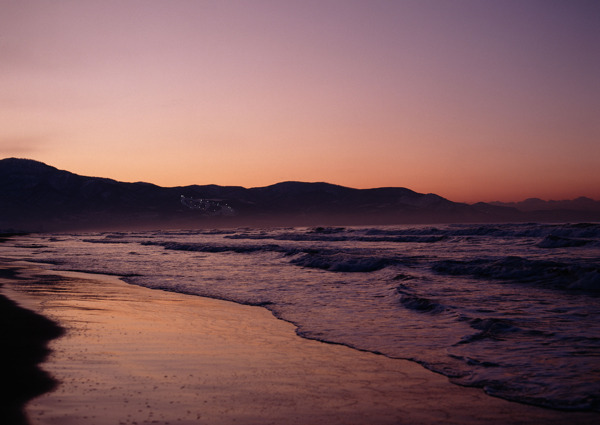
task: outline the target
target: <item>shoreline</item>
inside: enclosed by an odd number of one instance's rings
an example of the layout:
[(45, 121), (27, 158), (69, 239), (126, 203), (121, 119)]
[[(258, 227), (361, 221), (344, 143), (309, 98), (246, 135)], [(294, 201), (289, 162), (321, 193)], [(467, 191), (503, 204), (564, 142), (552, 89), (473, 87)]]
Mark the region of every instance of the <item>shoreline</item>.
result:
[(480, 389), (460, 387), (415, 363), (351, 349), (342, 345), (335, 345), (299, 338), (292, 324), (277, 319), (265, 308), (150, 289), (128, 284), (114, 276), (52, 271), (46, 266), (14, 262), (3, 267), (19, 268), (21, 279), (5, 278), (2, 293), (22, 306), (58, 322), (67, 333), (49, 344), (53, 352), (41, 366), (61, 383), (53, 392), (47, 392), (27, 404), (26, 411), (30, 424), (190, 423), (225, 424), (234, 423), (257, 424), (269, 423), (388, 424), (396, 423), (429, 424), (439, 423), (472, 424), (598, 423), (598, 413), (558, 411), (520, 404), (487, 396)]

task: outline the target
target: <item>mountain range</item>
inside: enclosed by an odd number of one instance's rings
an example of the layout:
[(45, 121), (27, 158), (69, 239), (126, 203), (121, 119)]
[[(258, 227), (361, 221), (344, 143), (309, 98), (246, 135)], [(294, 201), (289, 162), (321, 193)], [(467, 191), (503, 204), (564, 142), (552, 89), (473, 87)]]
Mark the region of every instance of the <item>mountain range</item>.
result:
[(162, 187), (145, 182), (127, 183), (104, 178), (83, 176), (59, 169), (34, 160), (8, 158), (0, 160), (0, 231), (122, 230), (249, 226), (296, 226), (486, 222), (557, 221), (600, 221), (600, 202), (585, 198), (569, 201), (553, 201), (529, 200), (517, 204), (485, 203), (468, 204), (453, 202), (434, 194), (421, 194), (405, 188), (393, 187), (366, 189), (356, 189), (325, 183), (284, 182), (265, 187), (247, 188), (236, 186), (199, 185), (176, 187)]
[(593, 211), (600, 212), (600, 201), (596, 201), (590, 198), (584, 197), (580, 197), (572, 200), (562, 200), (558, 201), (554, 200), (547, 201), (537, 198), (530, 198), (520, 202), (502, 203), (504, 202), (491, 202), (492, 205), (516, 208), (522, 211), (528, 212), (537, 211), (577, 210), (582, 211)]

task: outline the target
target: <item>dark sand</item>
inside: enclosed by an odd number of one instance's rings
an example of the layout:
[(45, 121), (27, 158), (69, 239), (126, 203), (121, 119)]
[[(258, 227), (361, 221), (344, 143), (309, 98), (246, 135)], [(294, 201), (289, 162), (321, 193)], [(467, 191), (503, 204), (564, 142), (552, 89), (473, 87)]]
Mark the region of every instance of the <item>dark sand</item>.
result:
[[(59, 337), (63, 331), (56, 323), (44, 317), (29, 310), (21, 308), (14, 302), (0, 294), (0, 424), (10, 424), (19, 425), (28, 423), (23, 413), (23, 407), (26, 402), (38, 396), (55, 388), (57, 383), (52, 377), (38, 367), (48, 354), (47, 343), (52, 339)], [(0, 280), (17, 280), (17, 269), (0, 266)]]
[(57, 388), (27, 403), (26, 412), (31, 424), (238, 424), (594, 424), (600, 423), (600, 414), (587, 412), (563, 412), (518, 404), (487, 396), (481, 390), (453, 385), (444, 377), (430, 372), (416, 364), (339, 346), (301, 339), (295, 334), (293, 325), (276, 319), (265, 309), (216, 300), (152, 290), (127, 284), (114, 277), (76, 273), (57, 273), (32, 264), (14, 263), (12, 267), (21, 267), (22, 280), (4, 279), (3, 293), (23, 306), (54, 320), (66, 329), (66, 335), (49, 343), (53, 352), (42, 366), (60, 382)]

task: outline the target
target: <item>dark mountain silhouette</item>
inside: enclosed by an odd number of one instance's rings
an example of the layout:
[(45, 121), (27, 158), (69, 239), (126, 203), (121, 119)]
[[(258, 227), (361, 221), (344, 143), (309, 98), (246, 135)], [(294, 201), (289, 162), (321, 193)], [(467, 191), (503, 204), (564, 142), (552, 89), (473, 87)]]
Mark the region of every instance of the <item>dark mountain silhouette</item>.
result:
[(505, 203), (499, 202), (492, 202), (491, 205), (503, 207), (514, 208), (525, 213), (528, 216), (534, 217), (537, 221), (555, 222), (566, 221), (600, 221), (600, 202), (586, 197), (580, 197), (572, 200), (553, 200), (547, 201), (537, 198), (530, 198), (520, 202)]
[(58, 169), (33, 160), (9, 158), (0, 160), (0, 231), (29, 231), (106, 230), (151, 228), (155, 229), (255, 225), (331, 225), (517, 221), (530, 220), (530, 216), (511, 206), (494, 205), (482, 203), (471, 205), (453, 202), (433, 194), (421, 194), (405, 188), (356, 189), (324, 183), (284, 182), (265, 187), (247, 189), (236, 186), (199, 185), (166, 188), (143, 182), (126, 183), (104, 178), (82, 176)]
[(572, 200), (559, 200), (561, 201), (551, 200), (547, 201), (537, 198), (530, 198), (520, 202), (503, 203), (501, 202), (492, 202), (491, 205), (500, 206), (515, 208), (524, 211), (547, 211), (554, 210), (589, 211), (593, 211), (600, 212), (600, 202), (586, 197), (580, 197)]

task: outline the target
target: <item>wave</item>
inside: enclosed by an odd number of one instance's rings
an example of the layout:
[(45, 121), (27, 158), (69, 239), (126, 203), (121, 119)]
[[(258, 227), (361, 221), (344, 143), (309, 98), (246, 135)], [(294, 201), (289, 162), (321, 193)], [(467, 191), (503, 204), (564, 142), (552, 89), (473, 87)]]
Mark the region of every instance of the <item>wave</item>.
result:
[(280, 246), (271, 244), (265, 245), (222, 245), (206, 243), (188, 243), (182, 242), (144, 241), (139, 244), (147, 246), (161, 246), (166, 249), (170, 250), (211, 253), (234, 252), (237, 253), (251, 253), (264, 251), (287, 252), (288, 250)]
[(454, 276), (468, 276), (481, 279), (489, 279), (522, 283), (530, 283), (559, 288), (595, 291), (600, 291), (600, 265), (588, 265), (568, 264), (554, 261), (542, 260), (531, 260), (516, 256), (510, 256), (505, 258), (495, 259), (477, 259), (468, 261), (456, 260), (445, 260), (434, 263), (432, 269), (435, 273)]
[(553, 235), (548, 235), (540, 242), (536, 246), (540, 248), (556, 248), (579, 247), (589, 245), (598, 245), (598, 243), (592, 240), (588, 239), (579, 239), (569, 238)]
[(379, 227), (371, 228), (349, 227), (320, 227), (307, 229), (265, 230), (247, 229), (243, 231), (224, 233), (224, 238), (242, 240), (267, 240), (321, 242), (379, 242), (402, 243), (433, 243), (445, 241), (458, 242), (467, 238), (496, 238), (501, 239), (524, 238), (542, 238), (536, 245), (541, 248), (560, 248), (577, 247), (587, 245), (600, 246), (600, 224), (592, 223), (566, 224), (541, 224), (524, 223), (520, 224), (496, 224), (475, 226), (458, 224), (439, 227), (428, 226), (406, 227)]
[(98, 244), (128, 244), (132, 242), (129, 240), (125, 240), (114, 238), (116, 239), (82, 239), (82, 242)]
[(464, 344), (482, 340), (485, 339), (491, 339), (499, 341), (504, 339), (507, 334), (518, 332), (521, 330), (511, 321), (506, 319), (490, 318), (480, 319), (482, 318), (464, 319), (461, 320), (466, 320), (473, 329), (479, 330), (479, 332), (464, 337), (456, 344)]
[(431, 299), (414, 295), (407, 294), (405, 293), (401, 293), (400, 302), (403, 306), (411, 310), (417, 311), (417, 312), (434, 314), (441, 313), (447, 309), (441, 304)]
[(153, 246), (159, 246), (169, 250), (211, 253), (218, 253), (231, 252), (243, 254), (250, 254), (258, 252), (273, 252), (280, 253), (285, 257), (294, 257), (288, 262), (294, 265), (309, 268), (314, 268), (334, 272), (366, 273), (380, 270), (389, 266), (411, 264), (411, 257), (387, 256), (381, 256), (367, 250), (358, 249), (354, 250), (350, 249), (344, 250), (321, 248), (284, 247), (276, 244), (242, 245), (225, 245), (206, 243), (196, 243), (153, 241), (142, 241), (140, 245)]
[(521, 238), (525, 237), (534, 238), (545, 237), (550, 235), (568, 238), (583, 238), (600, 239), (600, 224), (594, 223), (562, 224), (541, 224), (523, 223), (521, 224), (512, 224), (473, 226), (467, 225), (454, 225), (448, 226), (446, 234), (450, 236), (483, 236), (506, 237), (516, 237)]
[(239, 234), (224, 236), (228, 239), (237, 239), (260, 240), (268, 239), (284, 241), (302, 241), (325, 242), (344, 242), (348, 241), (365, 242), (381, 242), (404, 243), (432, 243), (442, 241), (448, 238), (443, 235), (394, 235), (370, 236), (351, 234), (342, 235), (338, 234), (318, 233), (297, 233), (291, 232), (277, 235), (267, 234)]
[(371, 272), (379, 270), (392, 265), (400, 264), (403, 261), (394, 257), (376, 257), (368, 255), (344, 252), (324, 251), (312, 252), (305, 253), (289, 261), (293, 264), (309, 268), (315, 268), (335, 272)]

